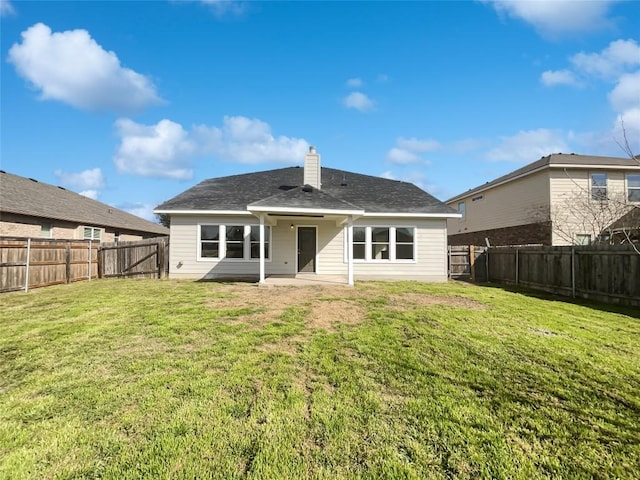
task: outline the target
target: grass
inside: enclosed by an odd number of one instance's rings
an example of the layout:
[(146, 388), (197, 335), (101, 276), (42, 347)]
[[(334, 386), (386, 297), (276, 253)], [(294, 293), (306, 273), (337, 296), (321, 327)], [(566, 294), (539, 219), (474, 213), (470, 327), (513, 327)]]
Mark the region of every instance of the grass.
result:
[(103, 280), (0, 295), (0, 478), (254, 478), (259, 479), (332, 478), (525, 478), (638, 478), (640, 470), (640, 324), (638, 312), (569, 303), (500, 289), (459, 284), (433, 285), (417, 283), (358, 283), (354, 289), (307, 287), (302, 289), (188, 282)]

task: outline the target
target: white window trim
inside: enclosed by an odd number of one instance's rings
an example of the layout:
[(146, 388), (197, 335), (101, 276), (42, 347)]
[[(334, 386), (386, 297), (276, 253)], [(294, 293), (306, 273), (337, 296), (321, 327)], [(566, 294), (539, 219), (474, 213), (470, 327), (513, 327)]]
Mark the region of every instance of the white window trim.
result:
[[(596, 171), (589, 171), (589, 200), (592, 202), (604, 202), (608, 201), (609, 197), (609, 177), (608, 172)], [(593, 187), (594, 189), (593, 180), (593, 175), (605, 175), (605, 187), (604, 185), (605, 193), (605, 198), (600, 200), (593, 198)], [(596, 188), (602, 188), (601, 186)]]
[[(353, 264), (417, 264), (418, 243), (417, 240), (418, 228), (414, 225), (395, 225), (391, 226), (383, 225), (354, 225), (353, 228), (365, 228), (365, 259), (359, 259), (353, 258)], [(375, 259), (371, 258), (372, 238), (372, 228), (389, 228), (389, 259)], [(413, 230), (413, 259), (396, 259), (396, 228), (405, 228)], [(343, 263), (348, 263), (348, 250), (350, 246), (348, 243), (348, 237), (347, 226), (343, 230), (344, 245), (343, 254)]]
[[(85, 240), (96, 240), (101, 241), (103, 236), (103, 229), (99, 227), (95, 227), (86, 225), (81, 226), (81, 238)], [(87, 238), (85, 235), (85, 229), (91, 229), (91, 238)], [(95, 234), (96, 230), (98, 232), (98, 236), (99, 237), (95, 238)]]
[(636, 172), (632, 173), (626, 173), (625, 176), (625, 191), (626, 197), (625, 199), (628, 203), (633, 204), (640, 204), (640, 201), (633, 201), (629, 200), (629, 194), (630, 190), (636, 190), (640, 191), (640, 187), (629, 187), (629, 182), (628, 177), (631, 176), (639, 176), (640, 178), (640, 172)]
[[(251, 247), (250, 232), (252, 226), (259, 227), (259, 224), (225, 223), (217, 223), (205, 222), (197, 224), (197, 261), (206, 262), (244, 263), (259, 263), (261, 258), (250, 258), (251, 252)], [(227, 227), (240, 226), (244, 227), (244, 258), (226, 258), (226, 235)], [(220, 228), (219, 233), (219, 257), (201, 257), (201, 226), (217, 226)], [(264, 259), (265, 263), (271, 263), (272, 259), (273, 241), (271, 226), (265, 225), (265, 239), (267, 235), (266, 233), (268, 229), (269, 244), (268, 257)]]

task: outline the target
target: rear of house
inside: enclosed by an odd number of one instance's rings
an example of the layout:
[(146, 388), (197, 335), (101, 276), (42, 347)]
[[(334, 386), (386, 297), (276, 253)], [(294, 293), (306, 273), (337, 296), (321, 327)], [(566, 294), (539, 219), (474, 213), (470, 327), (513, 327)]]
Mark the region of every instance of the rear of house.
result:
[(220, 279), (229, 278), (244, 278), (262, 281), (269, 276), (323, 275), (342, 276), (349, 285), (356, 279), (413, 279), (427, 281), (447, 281), (447, 218), (458, 216), (452, 209), (412, 184), (354, 173), (320, 166), (320, 155), (312, 148), (305, 158), (304, 168), (294, 167), (207, 180), (157, 207), (156, 212), (171, 215), (170, 276), (176, 278)]

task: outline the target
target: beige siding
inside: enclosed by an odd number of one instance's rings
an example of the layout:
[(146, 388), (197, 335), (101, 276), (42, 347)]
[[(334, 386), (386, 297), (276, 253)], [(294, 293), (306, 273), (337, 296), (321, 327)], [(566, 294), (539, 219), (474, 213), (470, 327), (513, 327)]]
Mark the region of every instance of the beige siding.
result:
[[(545, 170), (464, 198), (458, 201), (449, 203), (450, 206), (457, 210), (459, 202), (465, 201), (466, 214), (464, 220), (455, 218), (448, 220), (448, 234), (466, 233), (528, 224), (548, 220), (550, 199), (548, 170)], [(472, 202), (472, 198), (482, 195), (481, 199)]]
[[(629, 171), (615, 170), (610, 171), (603, 169), (594, 170), (580, 169), (551, 169), (550, 174), (550, 190), (552, 219), (554, 223), (553, 236), (553, 245), (571, 245), (577, 234), (587, 234), (593, 237), (601, 233), (594, 230), (594, 225), (588, 212), (590, 199), (590, 174), (594, 172), (607, 174), (607, 195), (617, 202), (626, 202), (626, 173), (637, 173)], [(575, 213), (568, 205), (580, 205), (581, 202), (585, 208), (577, 208)]]
[[(258, 219), (250, 216), (226, 217), (189, 216), (173, 215), (171, 223), (170, 258), (170, 277), (175, 278), (212, 278), (240, 276), (254, 277), (259, 274), (259, 261), (236, 261), (228, 259), (216, 260), (198, 260), (198, 224), (257, 225)], [(356, 225), (369, 226), (410, 226), (417, 227), (416, 241), (418, 254), (415, 262), (374, 262), (354, 264), (354, 273), (357, 279), (385, 278), (390, 279), (410, 278), (431, 281), (446, 281), (446, 220), (408, 220), (368, 219), (358, 221)], [(265, 262), (265, 275), (292, 275), (296, 273), (296, 226), (317, 226), (317, 274), (346, 275), (348, 266), (346, 261), (345, 240), (345, 227), (337, 225), (335, 221), (318, 220), (282, 219), (271, 227), (272, 239), (272, 260)]]
[(426, 281), (447, 281), (447, 238), (446, 220), (442, 219), (370, 219), (364, 218), (359, 220), (353, 225), (360, 226), (374, 226), (416, 227), (416, 245), (417, 257), (415, 261), (379, 261), (367, 262), (359, 261), (354, 263), (354, 274), (356, 279), (364, 280), (371, 279), (410, 279)]

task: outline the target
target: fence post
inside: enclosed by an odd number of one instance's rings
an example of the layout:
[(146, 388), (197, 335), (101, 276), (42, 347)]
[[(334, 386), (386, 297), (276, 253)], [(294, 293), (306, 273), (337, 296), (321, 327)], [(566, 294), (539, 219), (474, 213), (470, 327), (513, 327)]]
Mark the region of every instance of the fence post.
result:
[(451, 252), (451, 245), (448, 245), (448, 278), (450, 279), (452, 278), (451, 257), (452, 259)]
[(573, 245), (571, 248), (571, 274), (572, 294), (572, 298), (575, 298), (576, 294), (575, 275), (575, 248)]
[(470, 272), (471, 277), (470, 279), (471, 281), (475, 281), (475, 252), (474, 245), (469, 245), (469, 251), (468, 249), (469, 254)]
[(26, 265), (25, 278), (25, 284), (24, 288), (25, 292), (28, 292), (29, 281), (30, 259), (31, 242), (31, 238), (27, 238), (27, 255), (26, 262), (25, 267)]
[(486, 248), (485, 262), (486, 264), (486, 269), (487, 283), (490, 283), (489, 266), (489, 254), (490, 248), (488, 245)]
[(92, 241), (90, 238), (88, 245), (88, 280), (90, 281), (92, 280), (91, 269), (92, 263), (91, 265), (92, 255)]
[(70, 283), (71, 273), (71, 254), (70, 241), (66, 241), (66, 257), (65, 262), (66, 264), (65, 269), (66, 283)]
[(518, 286), (519, 282), (519, 250), (517, 247), (515, 250), (515, 285)]

